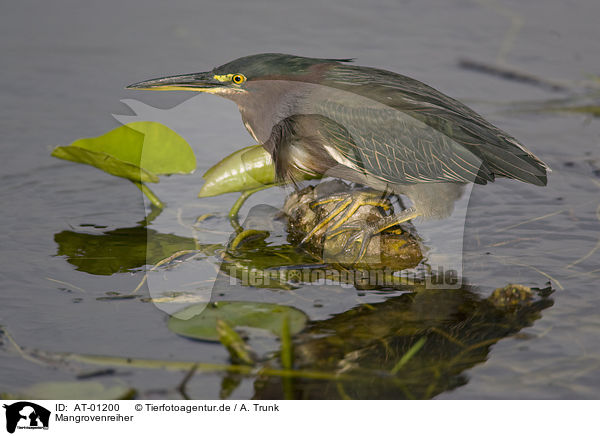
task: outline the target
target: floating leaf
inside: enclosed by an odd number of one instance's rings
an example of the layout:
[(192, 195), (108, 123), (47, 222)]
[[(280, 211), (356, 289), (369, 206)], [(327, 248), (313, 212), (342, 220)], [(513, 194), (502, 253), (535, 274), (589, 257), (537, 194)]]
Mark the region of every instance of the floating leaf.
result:
[(22, 392), (26, 398), (39, 399), (66, 400), (87, 400), (91, 399), (100, 400), (109, 400), (130, 399), (135, 396), (135, 390), (124, 385), (116, 384), (109, 386), (105, 386), (98, 382), (82, 381), (76, 381), (74, 382), (46, 382), (33, 385), (27, 388)]
[(223, 159), (218, 163), (209, 169), (203, 176), (206, 181), (199, 194), (199, 197), (208, 197), (233, 192), (238, 192), (250, 190), (275, 183), (275, 171), (270, 154), (260, 145), (253, 145), (237, 151)]
[(80, 163), (91, 165), (113, 175), (136, 181), (158, 183), (158, 175), (165, 174), (186, 174), (192, 172), (196, 167), (196, 161), (193, 151), (185, 139), (169, 128), (159, 123), (153, 122), (134, 122), (115, 129), (101, 136), (92, 138), (84, 138), (74, 141), (71, 145), (56, 147), (52, 153), (55, 157)]
[(219, 335), (217, 331), (217, 320), (223, 320), (233, 328), (248, 327), (267, 330), (278, 336), (282, 334), (283, 321), (287, 316), (289, 324), (290, 334), (296, 334), (303, 329), (307, 321), (307, 316), (300, 310), (290, 307), (267, 303), (232, 301), (213, 302), (207, 306), (203, 304), (191, 306), (175, 314), (169, 319), (168, 328), (172, 331), (180, 335), (196, 339), (215, 341), (219, 340)]

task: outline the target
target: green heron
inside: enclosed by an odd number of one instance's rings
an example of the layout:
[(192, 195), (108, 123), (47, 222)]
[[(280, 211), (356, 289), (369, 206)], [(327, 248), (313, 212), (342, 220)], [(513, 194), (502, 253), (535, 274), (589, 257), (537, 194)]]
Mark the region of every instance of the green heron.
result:
[(128, 88), (156, 90), (186, 90), (217, 94), (238, 104), (244, 125), (255, 140), (271, 153), (279, 181), (292, 182), (305, 176), (326, 175), (369, 186), (378, 191), (406, 195), (413, 205), (399, 213), (386, 216), (377, 222), (351, 226), (344, 223), (362, 204), (379, 204), (373, 194), (355, 195), (339, 195), (323, 200), (339, 202), (331, 214), (305, 237), (305, 241), (326, 225), (330, 225), (329, 234), (353, 231), (348, 243), (361, 242), (359, 257), (363, 254), (371, 237), (387, 228), (418, 217), (441, 218), (449, 216), (466, 183), (485, 184), (500, 176), (542, 186), (546, 185), (549, 168), (514, 138), (491, 124), (465, 105), (416, 80), (393, 72), (350, 64), (351, 59), (320, 59), (281, 54), (258, 54), (237, 59), (207, 72), (170, 76), (131, 84)]

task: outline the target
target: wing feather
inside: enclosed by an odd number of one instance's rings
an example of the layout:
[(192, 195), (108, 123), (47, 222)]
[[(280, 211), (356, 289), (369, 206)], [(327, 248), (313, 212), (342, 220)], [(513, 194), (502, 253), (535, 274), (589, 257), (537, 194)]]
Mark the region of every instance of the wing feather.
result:
[[(374, 148), (380, 146), (368, 143), (375, 141), (385, 144), (393, 149), (385, 155), (405, 163), (404, 177), (400, 176), (400, 180), (439, 181), (454, 179), (484, 183), (494, 180), (496, 175), (515, 179), (538, 185), (546, 185), (549, 168), (514, 138), (491, 124), (465, 105), (414, 79), (384, 70), (350, 65), (336, 64), (327, 71), (321, 84), (371, 100), (405, 116), (396, 116), (396, 126), (385, 125), (385, 118), (390, 119), (389, 111), (381, 110), (376, 114), (368, 109), (347, 111), (340, 119), (336, 118), (335, 112), (343, 111), (343, 107), (330, 107), (329, 112), (323, 114), (346, 126), (361, 126), (361, 117), (369, 123), (351, 132), (359, 147)], [(388, 165), (381, 165), (383, 177), (391, 177)], [(440, 161), (432, 156), (438, 156), (445, 164), (440, 166)], [(478, 158), (482, 163), (477, 165), (473, 157)], [(358, 151), (346, 150), (350, 155)], [(388, 129), (388, 134), (378, 129)], [(375, 130), (375, 137), (368, 135)], [(422, 126), (430, 127), (430, 131)]]

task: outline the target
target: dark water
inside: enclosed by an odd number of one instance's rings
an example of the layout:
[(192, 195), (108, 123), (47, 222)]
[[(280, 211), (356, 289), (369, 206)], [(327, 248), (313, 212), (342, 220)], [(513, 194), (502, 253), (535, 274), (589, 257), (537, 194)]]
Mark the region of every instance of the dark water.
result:
[[(153, 107), (169, 111), (190, 96), (184, 93), (136, 93), (124, 90), (124, 85), (156, 76), (205, 70), (251, 52), (282, 52), (319, 57), (356, 57), (359, 64), (381, 67), (415, 77), (465, 102), (519, 139), (553, 168), (547, 189), (505, 180), (472, 190), (465, 229), (464, 275), (470, 290), (411, 298), (402, 292), (359, 291), (353, 287), (304, 286), (291, 292), (226, 284), (225, 297), (293, 305), (310, 316), (312, 333), (335, 331), (348, 344), (361, 333), (344, 327), (350, 324), (384, 328), (358, 311), (365, 302), (386, 311), (385, 325), (400, 330), (417, 317), (420, 328), (461, 324), (474, 330), (454, 332), (464, 340), (503, 337), (428, 390), (415, 387), (420, 396), (440, 398), (597, 398), (600, 391), (600, 328), (598, 288), (600, 273), (600, 132), (597, 119), (588, 114), (538, 110), (549, 101), (581, 95), (598, 102), (598, 94), (575, 83), (599, 72), (599, 4), (594, 1), (450, 1), (377, 1), (366, 5), (338, 2), (219, 2), (208, 5), (195, 2), (100, 2), (95, 5), (78, 2), (14, 2), (3, 8), (0, 30), (3, 63), (0, 72), (1, 105), (0, 192), (2, 203), (0, 324), (26, 349), (157, 359), (227, 363), (228, 354), (220, 345), (187, 340), (167, 330), (165, 307), (133, 300), (97, 300), (111, 291), (127, 293), (136, 287), (143, 276), (140, 262), (115, 255), (123, 241), (144, 251), (158, 238), (197, 236), (202, 243), (225, 243), (232, 231), (223, 217), (206, 222), (210, 232), (192, 234), (189, 227), (196, 216), (211, 212), (226, 213), (235, 195), (196, 200), (203, 172), (223, 156), (252, 143), (233, 104), (207, 95), (193, 98), (204, 118), (187, 120), (182, 110), (179, 128), (198, 154), (198, 169), (193, 176), (166, 178), (155, 190), (170, 206), (151, 224), (149, 234), (135, 227), (147, 211), (135, 186), (92, 169), (49, 157), (52, 146), (103, 133), (120, 125), (110, 114), (132, 114), (119, 100), (133, 98), (149, 106), (132, 103), (136, 113), (151, 117)], [(4, 340), (0, 376), (0, 392), (13, 392), (43, 380), (71, 380), (87, 367), (40, 364), (22, 358)], [(494, 289), (512, 282), (543, 289), (551, 281), (553, 299), (511, 319), (489, 309), (485, 302)], [(572, 91), (560, 93), (459, 68), (458, 60), (465, 57), (492, 64), (497, 63), (550, 80), (565, 80)], [(124, 368), (113, 377), (139, 390), (143, 396), (172, 396), (184, 373)], [(277, 381), (243, 378), (231, 398), (278, 396)], [(206, 280), (195, 288), (211, 293), (214, 267), (220, 262), (208, 257), (200, 268), (172, 275), (178, 284)], [(190, 382), (189, 395), (200, 398), (218, 398), (223, 375), (202, 373)], [(68, 261), (75, 250), (115, 243), (110, 263), (104, 257), (84, 264)], [(345, 385), (345, 394), (373, 398), (405, 397), (401, 389), (389, 391), (384, 384), (369, 391), (358, 383)], [(274, 189), (257, 194), (243, 210), (243, 216), (255, 205), (281, 207), (286, 192)], [(306, 353), (320, 357), (325, 345), (305, 341)], [(429, 338), (421, 363), (436, 357), (436, 346)], [(480, 325), (491, 322), (505, 326), (503, 331), (488, 332)], [(319, 388), (308, 383), (297, 389), (312, 397)], [(366, 365), (377, 366), (380, 349), (374, 349)], [(281, 228), (273, 229), (274, 242), (285, 240)], [(390, 344), (402, 351), (412, 344), (399, 340)], [(266, 339), (253, 345), (268, 350), (274, 346)], [(367, 354), (370, 345), (357, 342), (356, 348)], [(129, 235), (122, 240), (107, 232)], [(254, 213), (269, 215), (263, 206)], [(150, 281), (150, 294), (159, 285)], [(323, 397), (336, 396), (323, 389)]]

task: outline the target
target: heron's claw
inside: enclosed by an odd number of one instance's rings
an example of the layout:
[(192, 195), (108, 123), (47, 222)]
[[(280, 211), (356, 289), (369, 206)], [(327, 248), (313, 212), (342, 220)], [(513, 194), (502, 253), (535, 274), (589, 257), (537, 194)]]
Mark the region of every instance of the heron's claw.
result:
[(346, 193), (331, 195), (325, 198), (316, 200), (310, 203), (310, 208), (314, 210), (330, 203), (337, 203), (329, 213), (309, 232), (302, 239), (301, 244), (308, 242), (313, 236), (323, 229), (327, 227), (327, 238), (330, 238), (329, 234), (333, 231), (337, 230), (343, 227), (356, 229), (358, 227), (352, 225), (345, 227), (345, 223), (363, 206), (371, 206), (380, 207), (388, 212), (392, 207), (389, 201), (386, 197), (382, 197), (382, 193), (368, 191), (357, 193)]
[(376, 227), (366, 224), (352, 224), (348, 225), (339, 226), (335, 231), (328, 233), (326, 237), (328, 239), (346, 232), (353, 232), (346, 240), (340, 252), (341, 253), (352, 253), (352, 247), (358, 242), (360, 242), (360, 246), (353, 263), (358, 263), (362, 261), (365, 255), (373, 237), (378, 233), (379, 233)]
[(326, 238), (330, 239), (342, 233), (350, 231), (355, 232), (349, 236), (345, 242), (341, 252), (348, 253), (351, 246), (360, 240), (361, 244), (354, 263), (360, 262), (364, 257), (373, 237), (383, 231), (393, 226), (410, 220), (420, 215), (418, 211), (411, 207), (395, 215), (391, 215), (383, 218), (376, 222), (371, 224), (365, 223), (351, 224), (347, 224), (331, 228), (327, 234)]

